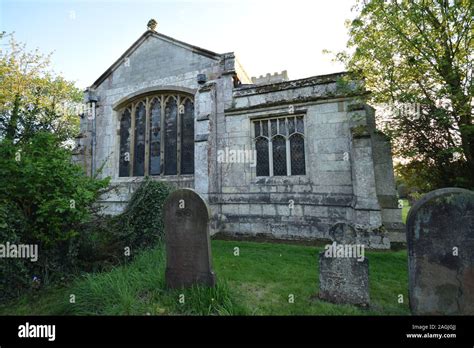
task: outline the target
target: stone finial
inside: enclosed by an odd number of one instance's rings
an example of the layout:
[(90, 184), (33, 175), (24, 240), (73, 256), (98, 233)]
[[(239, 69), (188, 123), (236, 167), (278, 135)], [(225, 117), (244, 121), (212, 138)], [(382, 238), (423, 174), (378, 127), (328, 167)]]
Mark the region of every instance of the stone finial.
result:
[(148, 31), (149, 30), (155, 31), (156, 28), (158, 23), (155, 19), (150, 19), (147, 24)]

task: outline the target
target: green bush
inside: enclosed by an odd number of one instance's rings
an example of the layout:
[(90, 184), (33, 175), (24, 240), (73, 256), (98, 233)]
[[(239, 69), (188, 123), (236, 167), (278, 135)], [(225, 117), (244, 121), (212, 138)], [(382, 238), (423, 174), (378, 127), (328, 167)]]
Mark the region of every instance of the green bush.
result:
[(163, 205), (165, 200), (173, 189), (167, 184), (162, 182), (154, 181), (147, 177), (133, 194), (125, 210), (117, 219), (117, 225), (119, 236), (125, 244), (133, 248), (141, 250), (146, 248), (155, 246), (162, 236), (164, 232)]
[[(156, 246), (161, 240), (164, 233), (163, 208), (164, 201), (174, 188), (165, 183), (156, 181), (146, 177), (132, 196), (124, 212), (114, 217), (99, 217), (85, 226), (86, 233), (81, 234), (79, 257), (81, 261), (81, 269), (88, 271), (94, 271), (103, 270), (117, 264), (129, 261), (142, 251)], [(130, 256), (125, 255), (125, 248), (130, 248)]]
[(77, 269), (77, 242), (82, 224), (90, 219), (93, 205), (99, 196), (108, 185), (109, 179), (99, 180), (85, 176), (81, 167), (71, 163), (71, 151), (63, 146), (55, 135), (47, 132), (38, 132), (25, 142), (13, 143), (5, 139), (0, 142), (0, 177), (2, 181), (0, 185), (0, 243), (33, 244), (38, 246), (39, 254), (38, 261), (15, 259), (3, 259), (0, 263), (1, 279), (0, 298), (9, 297), (32, 284), (31, 280), (35, 277), (40, 279), (41, 284), (47, 284), (70, 275)]

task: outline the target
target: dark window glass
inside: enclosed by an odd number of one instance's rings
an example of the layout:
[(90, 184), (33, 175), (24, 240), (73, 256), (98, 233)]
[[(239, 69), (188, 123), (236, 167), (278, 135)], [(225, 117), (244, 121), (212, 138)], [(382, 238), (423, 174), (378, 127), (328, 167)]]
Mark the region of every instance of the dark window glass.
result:
[(145, 107), (144, 103), (139, 103), (135, 111), (135, 140), (134, 159), (133, 176), (144, 176), (145, 152), (145, 140), (146, 122), (146, 118)]
[(126, 109), (122, 115), (120, 122), (120, 149), (119, 172), (119, 177), (126, 177), (130, 176), (130, 162), (131, 158), (130, 151), (130, 139), (131, 117), (130, 109)]
[(150, 175), (159, 175), (160, 173), (161, 141), (161, 101), (158, 99), (153, 99), (151, 106), (150, 121), (150, 154), (149, 167)]
[(283, 176), (287, 175), (286, 154), (286, 141), (284, 137), (280, 136), (277, 136), (273, 138), (272, 144), (273, 148), (272, 154), (273, 152), (273, 176)]
[(266, 120), (264, 121), (262, 121), (262, 133), (264, 136), (268, 136), (268, 121)]
[(184, 108), (181, 108), (182, 117), (181, 124), (181, 174), (194, 174), (194, 105), (188, 98), (184, 103)]
[(272, 120), (271, 121), (271, 135), (273, 136), (277, 134), (277, 121), (278, 120), (274, 119)]
[(171, 96), (166, 103), (165, 112), (165, 144), (164, 173), (167, 175), (177, 175), (177, 112), (178, 110), (176, 100)]
[(285, 136), (287, 135), (286, 131), (286, 127), (285, 120), (284, 118), (281, 118), (277, 121), (279, 121), (279, 134), (281, 134)]
[(255, 131), (255, 137), (256, 137), (260, 136), (261, 132), (260, 134), (260, 122), (256, 122), (254, 123)]
[(302, 135), (296, 134), (291, 137), (290, 140), (291, 165), (291, 175), (305, 175), (305, 156), (304, 143), (304, 139)]
[(264, 138), (261, 137), (256, 140), (257, 163), (256, 166), (256, 175), (259, 176), (269, 176), (269, 157), (268, 140)]
[(304, 135), (304, 126), (303, 119), (302, 117), (298, 117), (297, 120), (297, 130), (299, 133), (303, 133)]
[(288, 118), (288, 123), (289, 133), (290, 135), (295, 132), (295, 128), (294, 117), (290, 117), (292, 118)]

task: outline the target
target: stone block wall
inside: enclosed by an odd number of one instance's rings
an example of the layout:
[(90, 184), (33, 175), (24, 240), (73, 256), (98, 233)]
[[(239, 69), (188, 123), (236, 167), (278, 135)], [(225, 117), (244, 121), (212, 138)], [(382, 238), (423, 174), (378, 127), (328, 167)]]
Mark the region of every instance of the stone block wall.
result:
[[(382, 230), (383, 211), (379, 203), (376, 180), (388, 180), (386, 186), (391, 187), (387, 163), (391, 158), (383, 158), (390, 153), (380, 151), (378, 172), (386, 175), (377, 177), (372, 142), (375, 137), (373, 130), (359, 134), (353, 130), (359, 126), (369, 128), (373, 123), (371, 109), (357, 103), (357, 99), (346, 95), (339, 91), (337, 85), (338, 76), (334, 75), (264, 86), (244, 86), (233, 90), (231, 96), (226, 90), (219, 92), (219, 83), (204, 87), (198, 93), (199, 104), (211, 106), (201, 115), (199, 109), (197, 119), (205, 118), (204, 124), (196, 127), (205, 133), (207, 153), (201, 152), (209, 162), (204, 171), (196, 172), (196, 190), (205, 195), (211, 205), (212, 215), (212, 232), (244, 237), (265, 237), (289, 240), (327, 239), (329, 228), (337, 222), (346, 222), (354, 224), (367, 244), (375, 248), (389, 248), (389, 242)], [(226, 149), (241, 150), (254, 148), (253, 120), (267, 117), (291, 115), (303, 115), (305, 120), (305, 142), (306, 176), (257, 177), (255, 168), (249, 163), (219, 163), (215, 161), (217, 151)], [(384, 191), (381, 183), (379, 191), (391, 201), (396, 200), (396, 193)], [(220, 92), (224, 99), (215, 98)]]
[[(354, 225), (367, 245), (377, 248), (389, 247), (387, 235), (383, 233), (382, 223), (390, 229), (399, 228), (400, 210), (397, 206), (389, 142), (376, 133), (373, 110), (357, 101), (359, 96), (355, 83), (340, 89), (338, 82), (342, 73), (262, 85), (241, 85), (248, 80), (232, 53), (216, 55), (189, 48), (166, 37), (157, 38), (151, 34), (143, 37), (91, 87), (99, 98), (95, 120), (83, 119), (81, 123), (83, 152), (78, 152), (77, 161), (84, 164), (88, 172), (103, 166), (102, 176), (110, 176), (116, 189), (103, 196), (101, 203), (106, 213), (115, 214), (121, 212), (143, 178), (122, 178), (118, 176), (119, 150), (119, 108), (132, 99), (141, 95), (158, 91), (179, 91), (194, 95), (195, 117), (195, 175), (184, 175), (152, 177), (182, 188), (193, 188), (209, 202), (212, 213), (211, 233), (221, 233), (239, 237), (264, 237), (289, 240), (329, 239), (329, 228), (339, 222), (346, 222)], [(220, 150), (254, 150), (253, 120), (288, 115), (304, 116), (306, 175), (290, 176), (256, 177), (256, 168), (249, 163), (220, 163), (217, 159)], [(198, 74), (206, 75), (206, 83), (199, 85), (196, 78)], [(92, 148), (92, 138), (95, 134), (96, 146)]]

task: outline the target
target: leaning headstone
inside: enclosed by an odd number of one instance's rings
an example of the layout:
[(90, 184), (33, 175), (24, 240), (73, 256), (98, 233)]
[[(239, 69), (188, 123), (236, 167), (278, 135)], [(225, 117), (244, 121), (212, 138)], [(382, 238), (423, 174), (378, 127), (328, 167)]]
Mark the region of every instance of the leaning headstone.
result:
[(172, 192), (165, 202), (164, 206), (165, 228), (165, 238), (167, 258), (167, 262), (165, 278), (167, 287), (174, 288), (189, 287), (193, 285), (198, 285), (215, 286), (215, 275), (212, 270), (212, 260), (210, 244), (209, 227), (209, 220), (210, 216), (208, 207), (203, 199), (195, 191), (188, 189), (182, 189)]
[(409, 293), (410, 307), (413, 314), (421, 315), (439, 314), (443, 315), (460, 314), (474, 314), (474, 192), (468, 190), (455, 188), (446, 188), (433, 191), (427, 194), (412, 207), (409, 213), (407, 221), (407, 239), (409, 262)]
[(365, 258), (365, 246), (357, 243), (356, 233), (353, 227), (344, 223), (338, 223), (331, 228), (329, 232), (334, 243), (326, 245), (325, 249), (319, 255), (319, 298), (331, 302), (341, 304), (351, 304), (361, 306), (368, 306), (370, 301), (369, 292), (369, 276), (368, 259)]

